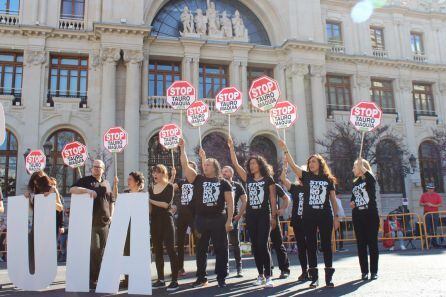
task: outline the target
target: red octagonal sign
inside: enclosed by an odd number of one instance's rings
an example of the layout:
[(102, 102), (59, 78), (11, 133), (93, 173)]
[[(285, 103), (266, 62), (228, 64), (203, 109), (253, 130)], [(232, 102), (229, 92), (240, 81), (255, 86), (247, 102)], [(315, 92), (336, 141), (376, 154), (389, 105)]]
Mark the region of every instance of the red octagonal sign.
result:
[(361, 102), (351, 108), (350, 122), (354, 125), (356, 129), (362, 132), (369, 132), (373, 130), (380, 125), (382, 116), (382, 112), (380, 108), (376, 103), (372, 102)]
[(173, 149), (177, 147), (180, 141), (181, 136), (182, 138), (182, 133), (181, 128), (177, 126), (178, 125), (171, 123), (173, 124), (167, 124), (162, 127), (159, 133), (159, 141), (162, 146), (167, 149)]
[(120, 127), (113, 127), (108, 130), (104, 135), (103, 140), (104, 146), (109, 152), (114, 153), (118, 153), (124, 150), (128, 143), (128, 135), (126, 131), (122, 128)]
[(87, 147), (81, 143), (76, 141), (77, 142), (72, 142), (65, 145), (61, 153), (62, 155), (63, 160), (66, 165), (72, 168), (76, 168), (82, 166), (85, 162), (87, 159), (88, 155), (87, 151)]
[(270, 110), (270, 120), (272, 124), (277, 128), (275, 129), (281, 129), (288, 128), (296, 122), (297, 118), (297, 107), (288, 101), (282, 101), (277, 103), (275, 107)]
[(173, 109), (186, 109), (195, 101), (197, 96), (196, 94), (196, 90), (192, 84), (187, 81), (176, 81), (166, 90), (167, 96), (167, 102), (171, 105)]
[(237, 88), (233, 87), (227, 87), (220, 90), (220, 91), (216, 96), (215, 108), (222, 113), (225, 114), (233, 113), (237, 111), (242, 105), (243, 99), (242, 94)]
[(274, 107), (280, 98), (281, 95), (279, 86), (277, 81), (267, 76), (263, 76), (254, 80), (251, 85), (249, 92), (249, 97), (253, 106), (263, 111), (267, 111)]
[(46, 157), (42, 151), (43, 150), (33, 150), (26, 156), (25, 160), (25, 164), (26, 168), (29, 173), (33, 173), (37, 171), (41, 171), (45, 169), (46, 163)]

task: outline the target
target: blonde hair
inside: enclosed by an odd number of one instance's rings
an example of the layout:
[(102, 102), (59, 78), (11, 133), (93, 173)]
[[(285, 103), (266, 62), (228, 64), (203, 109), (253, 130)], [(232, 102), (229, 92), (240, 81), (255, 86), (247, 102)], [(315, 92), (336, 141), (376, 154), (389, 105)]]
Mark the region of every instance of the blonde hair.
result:
[[(373, 171), (370, 164), (367, 160), (363, 159), (361, 159), (362, 160), (362, 164), (365, 169), (371, 174), (374, 175)], [(354, 163), (354, 166), (357, 166), (360, 160), (360, 159), (357, 159)], [(358, 177), (353, 180), (356, 181), (360, 178), (363, 178), (363, 176), (359, 177)]]
[(169, 182), (167, 181), (169, 180), (167, 167), (161, 164), (156, 164), (158, 165), (153, 166), (151, 171), (152, 173), (154, 172), (159, 173), (163, 175), (163, 178), (165, 182)]

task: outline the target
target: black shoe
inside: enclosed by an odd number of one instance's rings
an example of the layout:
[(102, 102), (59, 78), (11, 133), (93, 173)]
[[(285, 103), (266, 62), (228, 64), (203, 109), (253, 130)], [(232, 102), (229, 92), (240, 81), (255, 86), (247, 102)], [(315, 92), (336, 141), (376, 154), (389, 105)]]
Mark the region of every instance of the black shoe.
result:
[(95, 289), (96, 291), (97, 282), (91, 281), (90, 281), (89, 285), (89, 289), (94, 291)]
[(334, 285), (332, 281), (332, 277), (335, 271), (335, 269), (333, 268), (325, 268), (325, 275), (326, 287), (333, 288), (334, 288)]
[(281, 273), (279, 277), (279, 279), (287, 279), (289, 276), (290, 272), (288, 271), (281, 271)]
[(159, 280), (155, 282), (152, 286), (152, 288), (156, 289), (158, 288), (162, 288), (166, 287), (166, 284), (164, 280)]
[(218, 286), (219, 288), (223, 288), (227, 287), (227, 285), (224, 279), (222, 280), (218, 280)]
[(305, 282), (309, 280), (308, 273), (305, 269), (299, 277), (298, 276), (298, 281), (301, 282)]
[(362, 273), (361, 278), (363, 280), (368, 280), (368, 273)]
[(205, 287), (208, 283), (207, 279), (205, 278), (201, 279), (197, 279), (192, 285), (192, 287), (196, 288), (201, 287)]
[(242, 270), (241, 268), (237, 268), (237, 276), (235, 277), (240, 278), (242, 278), (243, 277)]
[(378, 277), (377, 273), (372, 273), (370, 277), (371, 280), (375, 280), (379, 278)]
[(316, 268), (310, 268), (308, 271), (310, 278), (311, 282), (309, 286), (311, 288), (316, 288), (318, 285), (318, 269)]
[(175, 291), (179, 289), (179, 286), (177, 281), (172, 281), (167, 288), (167, 291)]

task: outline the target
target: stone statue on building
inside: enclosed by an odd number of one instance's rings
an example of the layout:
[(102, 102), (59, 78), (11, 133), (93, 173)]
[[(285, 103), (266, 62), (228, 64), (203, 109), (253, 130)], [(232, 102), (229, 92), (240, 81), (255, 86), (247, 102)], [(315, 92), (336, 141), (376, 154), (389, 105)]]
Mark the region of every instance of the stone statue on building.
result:
[(220, 27), (221, 27), (220, 22), (220, 18), (217, 11), (216, 12), (215, 3), (211, 1), (206, 12), (206, 16), (208, 20), (208, 35), (213, 36), (221, 36), (221, 32)]
[(223, 11), (221, 19), (221, 28), (223, 36), (223, 37), (228, 38), (232, 38), (233, 36), (232, 22), (231, 21), (228, 17), (226, 11)]
[(187, 6), (185, 6), (181, 15), (181, 19), (183, 26), (183, 30), (182, 35), (191, 34), (195, 33), (194, 18), (192, 14)]
[(202, 10), (197, 8), (195, 18), (196, 33), (203, 35), (206, 35), (207, 33), (207, 25), (208, 21), (207, 16), (203, 15)]
[(235, 39), (240, 40), (246, 41), (248, 39), (248, 35), (247, 30), (242, 19), (238, 10), (236, 10), (236, 11), (233, 18), (232, 17), (232, 22), (234, 31), (234, 35)]

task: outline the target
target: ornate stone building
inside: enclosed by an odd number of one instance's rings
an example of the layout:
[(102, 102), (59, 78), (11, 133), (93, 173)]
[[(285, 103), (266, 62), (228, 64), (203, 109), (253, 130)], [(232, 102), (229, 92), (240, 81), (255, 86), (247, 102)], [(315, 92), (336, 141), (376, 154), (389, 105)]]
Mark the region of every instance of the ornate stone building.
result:
[[(377, 160), (381, 191), (380, 205), (384, 213), (400, 204), (403, 196), (409, 197), (409, 208), (420, 211), (417, 201), (426, 181), (435, 182), (438, 191), (445, 192), (440, 152), (431, 130), (443, 127), (446, 113), (446, 5), (441, 1), (387, 1), (386, 7), (376, 8), (369, 21), (357, 24), (353, 22), (350, 13), (357, 1), (349, 0), (126, 0), (0, 0), (0, 102), (5, 106), (8, 139), (0, 148), (0, 185), (8, 195), (24, 192), (28, 177), (24, 169), (24, 154), (28, 149), (45, 148), (48, 158), (48, 171), (58, 179), (61, 192), (65, 194), (76, 177), (76, 173), (63, 165), (60, 152), (66, 142), (76, 139), (87, 144), (92, 157), (101, 156), (109, 160), (102, 148), (102, 135), (110, 126), (121, 125), (129, 132), (130, 144), (118, 158), (120, 181), (131, 171), (137, 169), (147, 172), (150, 166), (159, 162), (170, 164), (170, 153), (160, 150), (156, 133), (164, 123), (180, 121), (180, 114), (170, 109), (164, 97), (166, 88), (175, 80), (184, 79), (194, 83), (200, 96), (213, 107), (214, 95), (223, 87), (231, 85), (239, 88), (244, 94), (244, 107), (233, 117), (232, 130), (236, 142), (249, 145), (252, 150), (263, 151), (276, 164), (282, 159), (276, 148), (276, 133), (265, 114), (251, 108), (247, 94), (251, 80), (264, 74), (274, 77), (280, 85), (284, 99), (294, 102), (299, 109), (299, 118), (294, 128), (287, 131), (286, 139), (297, 161), (302, 164), (310, 153), (322, 151), (314, 140), (321, 139), (338, 122), (347, 121), (350, 107), (360, 100), (374, 100), (383, 107), (385, 123), (402, 138), (410, 153), (412, 166), (405, 176), (384, 160)], [(217, 147), (225, 148), (226, 118), (213, 111), (210, 122), (203, 128), (203, 144), (206, 148)], [(350, 176), (351, 165), (343, 159), (342, 151), (335, 150), (329, 158), (343, 184)], [(199, 142), (197, 130), (183, 124), (188, 151), (192, 155)], [(379, 148), (392, 152), (394, 143), (383, 138)], [(113, 166), (109, 166), (108, 177), (112, 175)], [(394, 156), (391, 161), (403, 162)]]

